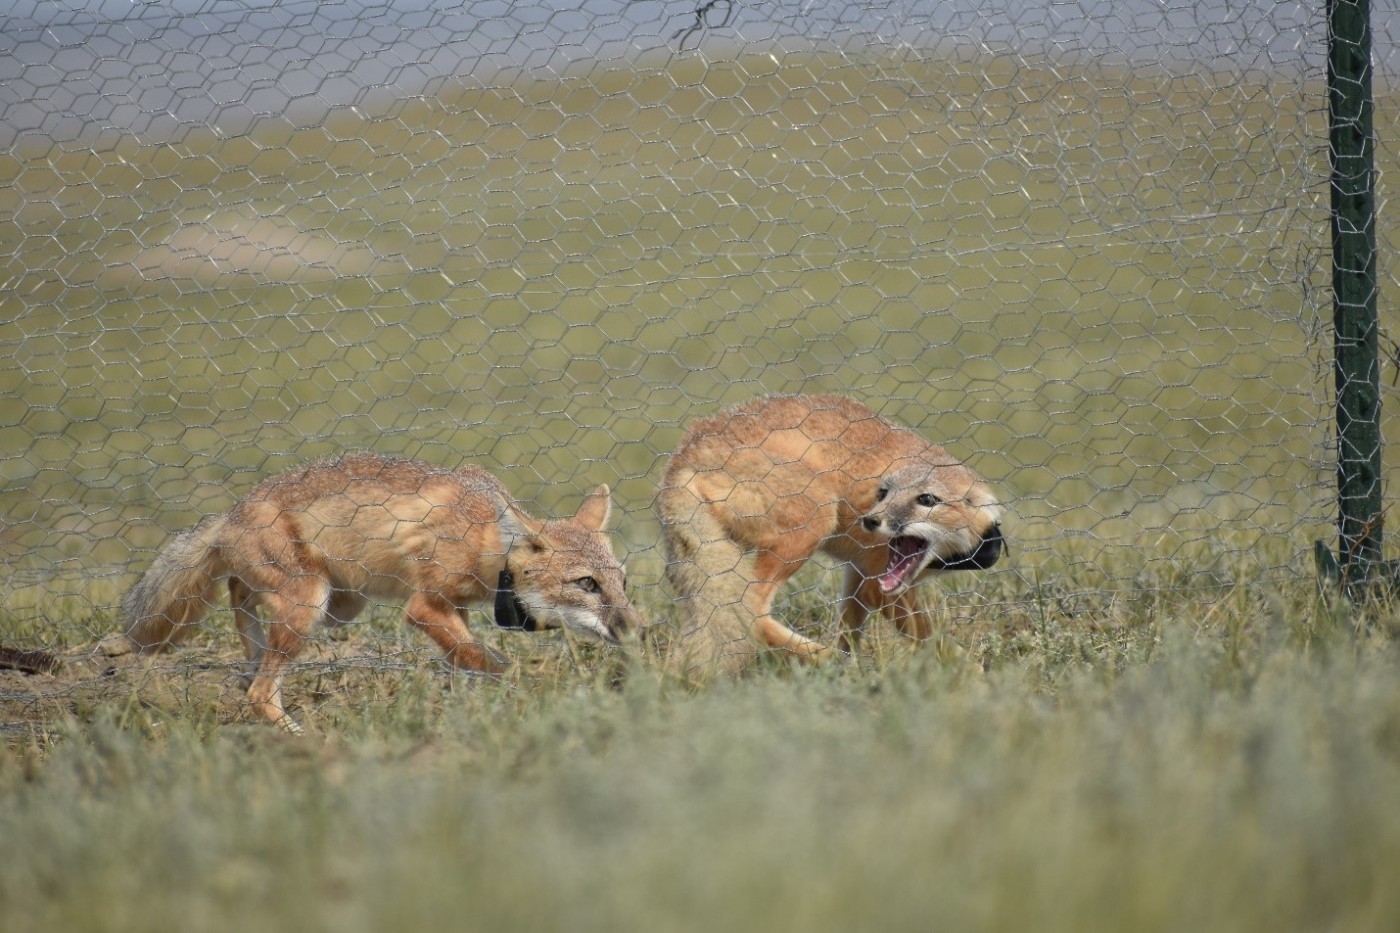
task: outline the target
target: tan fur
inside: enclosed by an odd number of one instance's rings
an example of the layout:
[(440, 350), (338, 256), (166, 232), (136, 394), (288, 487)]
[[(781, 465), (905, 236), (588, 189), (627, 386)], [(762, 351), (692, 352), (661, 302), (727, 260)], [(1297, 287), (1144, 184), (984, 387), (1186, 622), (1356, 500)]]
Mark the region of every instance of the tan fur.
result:
[(364, 454), (319, 461), (263, 481), (228, 512), (209, 517), (168, 543), (122, 603), (129, 621), (127, 636), (144, 653), (159, 651), (183, 638), (215, 603), (225, 583), (252, 678), (248, 696), (257, 713), (296, 732), (299, 728), (283, 709), (280, 684), (288, 666), (317, 622), (336, 624), (354, 619), (372, 598), (405, 601), (405, 621), (433, 638), (457, 668), (487, 672), (503, 672), (508, 661), (472, 635), (464, 620), (466, 606), (494, 598), (501, 570), (508, 566), (514, 575), (515, 592), (541, 627), (569, 627), (613, 642), (640, 629), (641, 619), (624, 591), (624, 573), (604, 532), (610, 510), (609, 487), (597, 487), (572, 519), (540, 521), (520, 511), (499, 479), (475, 465), (448, 470), (417, 461)]
[[(987, 566), (1001, 551), (1000, 508), (986, 484), (942, 449), (848, 398), (832, 396), (786, 396), (759, 399), (694, 423), (669, 463), (657, 502), (667, 559), (667, 577), (680, 601), (683, 622), (674, 661), (691, 675), (741, 669), (762, 646), (809, 660), (825, 659), (832, 649), (791, 631), (770, 614), (776, 591), (814, 554), (822, 550), (846, 564), (841, 611), (843, 648), (853, 647), (869, 612), (881, 611), (908, 635), (924, 639), (932, 633), (926, 610), (914, 597), (911, 585), (952, 564)], [(886, 592), (879, 582), (890, 570), (892, 540), (912, 533), (929, 544), (926, 563)], [(939, 502), (931, 507), (918, 506), (917, 497), (937, 494)], [(882, 483), (887, 493), (876, 505)]]

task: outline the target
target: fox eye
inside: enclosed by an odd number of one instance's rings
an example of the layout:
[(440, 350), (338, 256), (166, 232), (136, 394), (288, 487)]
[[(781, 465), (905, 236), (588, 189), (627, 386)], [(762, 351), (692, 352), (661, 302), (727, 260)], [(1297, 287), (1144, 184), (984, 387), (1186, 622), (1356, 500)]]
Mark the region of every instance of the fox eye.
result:
[(591, 576), (585, 576), (574, 581), (575, 585), (579, 586), (587, 592), (594, 593), (599, 590), (599, 585), (595, 578)]
[(943, 501), (937, 496), (930, 493), (925, 493), (918, 496), (916, 500), (917, 504), (924, 507), (934, 507)]
[(889, 491), (887, 487), (881, 486), (877, 491), (875, 499), (876, 503), (882, 502), (887, 496)]

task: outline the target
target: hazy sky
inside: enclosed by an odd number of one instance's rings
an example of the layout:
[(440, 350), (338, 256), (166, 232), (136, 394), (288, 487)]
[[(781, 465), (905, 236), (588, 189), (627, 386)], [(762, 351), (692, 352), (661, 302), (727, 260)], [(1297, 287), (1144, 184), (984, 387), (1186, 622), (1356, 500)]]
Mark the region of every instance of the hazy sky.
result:
[[(157, 132), (216, 116), (231, 128), (290, 109), (313, 111), (428, 91), (454, 76), (520, 69), (565, 69), (595, 60), (618, 60), (644, 53), (725, 56), (738, 45), (800, 49), (813, 44), (927, 49), (960, 47), (1131, 63), (1211, 62), (1232, 71), (1319, 70), (1325, 41), (1322, 0), (867, 0), (848, 4), (807, 0), (711, 0), (704, 30), (696, 30), (696, 0), (121, 0), (9, 0), (9, 12), (0, 14), (0, 145), (33, 130), (63, 140), (99, 126), (109, 131)], [(1375, 57), (1380, 75), (1394, 75), (1399, 63), (1389, 36), (1400, 19), (1393, 1), (1375, 5)]]

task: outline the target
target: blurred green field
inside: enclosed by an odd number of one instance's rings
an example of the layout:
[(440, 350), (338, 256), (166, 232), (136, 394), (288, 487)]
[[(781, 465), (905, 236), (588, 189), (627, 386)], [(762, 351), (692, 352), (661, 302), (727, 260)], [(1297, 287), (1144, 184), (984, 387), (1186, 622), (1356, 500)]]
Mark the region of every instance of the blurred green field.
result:
[(962, 59), (812, 54), (604, 66), (577, 75), (455, 82), (377, 113), (350, 108), (311, 126), (289, 113), (227, 138), (212, 124), (167, 141), (104, 136), (100, 145), (26, 146), (0, 155), (0, 347), (14, 362), (1, 375), (0, 552), (16, 586), (144, 559), (171, 532), (228, 503), (260, 477), (312, 456), (357, 447), (494, 467), (537, 510), (569, 509), (588, 485), (612, 482), (625, 513), (620, 531), (639, 562), (654, 561), (650, 502), (659, 468), (687, 419), (764, 391), (846, 391), (941, 441), (989, 477), (1011, 504), (1024, 559), (1049, 561), (1063, 536), (1148, 557), (1224, 525), (1309, 540), (1324, 533), (1331, 509), (1314, 282), (1324, 237), (1319, 110), (1296, 82), (1152, 73), (981, 56)]

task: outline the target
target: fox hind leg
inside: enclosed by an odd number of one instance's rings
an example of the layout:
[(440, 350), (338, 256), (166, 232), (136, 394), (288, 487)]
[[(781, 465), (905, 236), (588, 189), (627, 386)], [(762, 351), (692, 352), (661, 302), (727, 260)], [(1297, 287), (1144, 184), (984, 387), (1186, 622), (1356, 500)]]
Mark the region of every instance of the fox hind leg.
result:
[(681, 614), (681, 626), (668, 648), (667, 666), (691, 681), (700, 682), (717, 672), (738, 672), (754, 657), (757, 647), (750, 635), (752, 617), (748, 618), (747, 595), (755, 579), (753, 553), (747, 553), (730, 537), (727, 529), (697, 491), (683, 484), (663, 490), (661, 502), (663, 541), (666, 553), (666, 576), (676, 596)]
[(228, 586), (231, 606), (237, 631), (246, 661), (240, 680), (245, 689), (250, 686), (267, 648), (267, 640), (265, 626), (256, 611), (258, 594), (239, 577), (229, 577)]
[(772, 605), (778, 591), (805, 562), (815, 549), (815, 542), (809, 549), (804, 542), (798, 541), (796, 547), (788, 546), (781, 551), (769, 549), (759, 552), (755, 561), (756, 580), (748, 586), (745, 596), (745, 604), (754, 619), (752, 634), (762, 644), (769, 648), (789, 653), (804, 660), (818, 661), (827, 659), (831, 652), (829, 648), (790, 629), (772, 615)]
[(694, 490), (682, 486), (666, 490), (662, 511), (667, 560), (666, 574), (682, 608), (682, 628), (672, 645), (667, 664), (693, 680), (701, 680), (718, 671), (737, 673), (753, 659), (761, 646), (786, 652), (811, 661), (824, 658), (831, 650), (793, 631), (772, 616), (772, 604), (779, 589), (810, 557), (820, 540), (797, 530), (780, 537), (781, 547), (773, 546), (755, 552), (744, 549), (731, 535), (728, 528)]
[(248, 698), (255, 712), (292, 733), (301, 733), (301, 727), (286, 712), (282, 702), (282, 682), (288, 665), (299, 653), (315, 625), (327, 611), (331, 594), (330, 583), (316, 574), (286, 575), (279, 587), (260, 592), (254, 591), (258, 603), (266, 612), (269, 618), (265, 632), (266, 637), (253, 680), (248, 689)]

